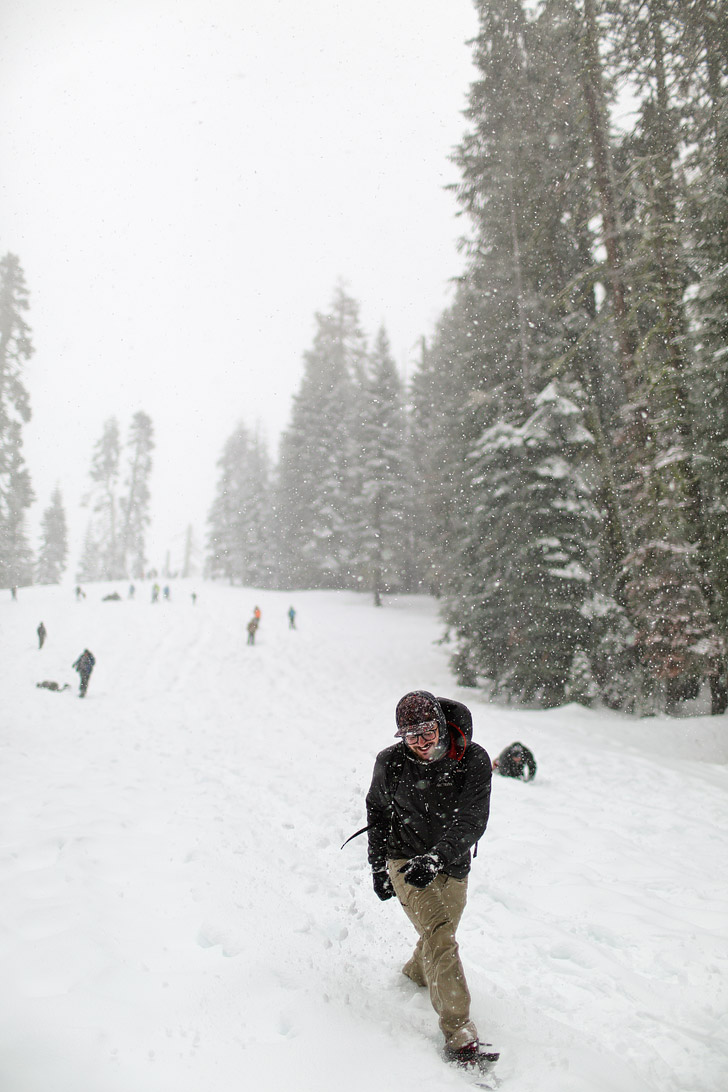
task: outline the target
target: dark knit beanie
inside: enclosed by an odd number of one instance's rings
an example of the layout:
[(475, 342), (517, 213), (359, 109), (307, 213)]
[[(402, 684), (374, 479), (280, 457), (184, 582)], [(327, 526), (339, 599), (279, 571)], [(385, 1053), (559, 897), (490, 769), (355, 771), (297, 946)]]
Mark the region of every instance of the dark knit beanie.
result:
[(397, 727), (396, 735), (403, 736), (405, 732), (420, 724), (437, 721), (442, 731), (446, 726), (446, 721), (441, 707), (434, 695), (426, 691), (421, 690), (408, 693), (401, 698), (397, 705), (395, 715)]

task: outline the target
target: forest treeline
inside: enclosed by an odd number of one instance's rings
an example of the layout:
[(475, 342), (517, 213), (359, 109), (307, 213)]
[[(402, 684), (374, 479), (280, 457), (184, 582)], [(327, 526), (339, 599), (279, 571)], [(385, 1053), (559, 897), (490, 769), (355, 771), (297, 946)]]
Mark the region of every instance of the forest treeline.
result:
[[(26, 312), (29, 308), (29, 294), (19, 257), (9, 253), (0, 260), (0, 587), (13, 588), (34, 583), (50, 584), (59, 582), (68, 564), (68, 523), (60, 485), (56, 485), (42, 514), (40, 542), (35, 552), (29, 541), (26, 525), (27, 510), (36, 499), (22, 449), (22, 428), (31, 418), (30, 400), (24, 384), (23, 370), (34, 353)], [(150, 482), (154, 444), (152, 419), (141, 410), (133, 416), (124, 444), (116, 417), (109, 418), (92, 452), (89, 472), (90, 486), (82, 503), (91, 509), (77, 578), (84, 580), (116, 579), (130, 576), (139, 577), (145, 574), (145, 535), (150, 522)]]
[[(262, 445), (242, 427), (226, 447), (211, 528), (209, 571), (235, 579), (265, 578), (265, 558), (274, 584), (309, 587), (370, 587), (373, 591), (426, 589), (440, 596), (458, 678), (506, 697), (549, 705), (596, 698), (640, 713), (669, 708), (709, 684), (714, 713), (726, 710), (728, 606), (728, 22), (725, 3), (706, 0), (581, 0), (524, 4), (516, 0), (478, 2), (480, 30), (472, 46), (478, 75), (467, 102), (466, 131), (455, 156), (461, 178), (454, 194), (465, 221), (464, 266), (455, 297), (427, 346), (406, 392), (401, 387), (382, 332), (368, 352), (353, 302), (340, 288), (328, 313), (316, 315), (317, 329), (275, 471), (268, 478)], [(266, 518), (245, 518), (263, 505)]]
[[(517, 0), (476, 0), (480, 28), (472, 46), (477, 75), (467, 101), (464, 136), (453, 156), (460, 176), (452, 196), (463, 217), (463, 265), (451, 303), (422, 347), (413, 375), (404, 386), (383, 329), (371, 340), (361, 328), (357, 301), (339, 284), (328, 309), (319, 313), (275, 466), (261, 437), (242, 422), (224, 444), (209, 521), (207, 575), (263, 587), (367, 589), (379, 604), (386, 592), (425, 590), (439, 597), (456, 678), (507, 699), (549, 706), (576, 699), (643, 714), (667, 710), (709, 688), (714, 714), (728, 708), (728, 21), (725, 0), (566, 0), (525, 4)], [(0, 416), (0, 532), (6, 557), (18, 529), (4, 484), (14, 472), (20, 489), (24, 470), (13, 463), (12, 426)], [(22, 335), (15, 332), (15, 357), (23, 358)]]

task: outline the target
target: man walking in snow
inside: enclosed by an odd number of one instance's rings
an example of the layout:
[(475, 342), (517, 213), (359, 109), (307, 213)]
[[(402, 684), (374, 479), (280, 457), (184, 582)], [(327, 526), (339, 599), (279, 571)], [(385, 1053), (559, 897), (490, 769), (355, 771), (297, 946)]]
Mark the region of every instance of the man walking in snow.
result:
[(79, 673), (80, 679), (80, 684), (79, 697), (83, 698), (86, 694), (91, 673), (95, 664), (95, 657), (87, 648), (71, 666)]
[(44, 624), (42, 620), (37, 628), (37, 632), (39, 643), (39, 649), (42, 649), (47, 633), (46, 626), (45, 628)]
[(487, 1054), (470, 1017), (470, 995), (459, 955), (456, 931), (465, 906), (472, 847), (484, 833), (488, 820), (492, 772), (489, 754), (472, 739), (472, 719), (465, 705), (422, 691), (412, 691), (399, 700), (395, 715), (399, 742), (382, 751), (376, 759), (371, 786), (367, 795), (368, 851), (375, 893), (383, 901), (396, 896), (420, 937), (402, 972), (419, 986), (427, 987), (445, 1039), (445, 1057), (466, 1068), (476, 1067), (497, 1056)]

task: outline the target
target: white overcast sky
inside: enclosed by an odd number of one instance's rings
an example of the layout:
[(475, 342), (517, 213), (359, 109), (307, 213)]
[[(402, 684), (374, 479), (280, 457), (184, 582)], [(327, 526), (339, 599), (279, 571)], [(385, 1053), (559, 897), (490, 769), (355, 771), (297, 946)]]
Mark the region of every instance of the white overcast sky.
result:
[(34, 417), (25, 430), (24, 451), (38, 498), (29, 522), (35, 547), (39, 517), (58, 481), (72, 526), (73, 568), (87, 515), (79, 503), (88, 485), (89, 456), (107, 418), (116, 415), (124, 434), (133, 413), (141, 408), (153, 418), (157, 444), (153, 485), (152, 561), (160, 565), (168, 548), (174, 565), (190, 521), (201, 547), (222, 444), (238, 421), (263, 428), (274, 454), (302, 374), (302, 355), (312, 342), (315, 312), (327, 310), (339, 278), (361, 305), (362, 324), (370, 339), (384, 323), (401, 370), (411, 372), (422, 334), (429, 335), (452, 294), (450, 279), (463, 268), (456, 241), (467, 228), (445, 186), (459, 179), (449, 156), (465, 131), (463, 112), (473, 72), (469, 45), (478, 23), (469, 0), (0, 0), (0, 253), (17, 253), (26, 274), (35, 354), (24, 373)]

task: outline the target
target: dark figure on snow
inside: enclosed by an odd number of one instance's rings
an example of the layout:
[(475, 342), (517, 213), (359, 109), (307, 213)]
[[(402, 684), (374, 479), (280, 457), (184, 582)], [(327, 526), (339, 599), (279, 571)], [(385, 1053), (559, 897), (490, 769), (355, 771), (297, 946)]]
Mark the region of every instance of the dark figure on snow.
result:
[(445, 1039), (445, 1057), (461, 1066), (478, 1068), (497, 1056), (487, 1054), (470, 1017), (470, 996), (459, 955), (456, 932), (466, 901), (472, 848), (487, 828), (491, 785), (491, 761), (486, 751), (472, 740), (472, 720), (469, 710), (459, 702), (437, 697), (425, 690), (405, 694), (396, 707), (397, 742), (378, 754), (367, 800), (369, 856), (375, 893), (383, 901), (396, 896), (418, 934), (417, 945), (402, 972), (419, 986), (427, 987)]
[(247, 642), (248, 645), (255, 645), (255, 637), (258, 626), (258, 619), (254, 617), (250, 621), (247, 626), (247, 631), (248, 635)]
[(152, 587), (151, 596), (151, 602), (154, 603), (158, 602), (159, 599), (160, 589), (159, 585), (155, 583)]
[(292, 605), (288, 611), (289, 624), (289, 628), (294, 629), (296, 628), (295, 620), (296, 616), (296, 612)]
[(262, 614), (259, 606), (254, 606), (253, 617), (257, 623), (260, 624)]
[(198, 593), (194, 592), (192, 594), (191, 592), (191, 597), (193, 606), (196, 604), (197, 594)]
[(95, 664), (95, 657), (87, 648), (82, 653), (72, 666), (79, 673), (80, 679), (80, 686), (79, 695), (81, 698), (85, 697), (88, 687), (89, 680)]
[(128, 594), (128, 598), (130, 599), (134, 599), (135, 593), (135, 586), (136, 585), (132, 584), (129, 587)]
[(39, 649), (42, 649), (44, 643), (47, 635), (47, 630), (42, 621), (37, 628), (37, 632), (39, 643)]
[(526, 781), (533, 779), (535, 775), (537, 767), (534, 755), (529, 749), (519, 742), (515, 742), (504, 749), (493, 762), (493, 767), (501, 776), (520, 779)]
[(61, 692), (66, 689), (70, 689), (70, 686), (67, 682), (62, 685), (55, 681), (49, 680), (45, 680), (36, 684), (36, 688), (42, 688), (57, 692)]
[(10, 588), (11, 592), (11, 596), (12, 600), (17, 600), (17, 588), (18, 587), (14, 586)]
[(78, 601), (79, 599), (85, 598), (85, 594), (83, 590), (80, 586), (76, 586), (75, 590), (75, 594)]

